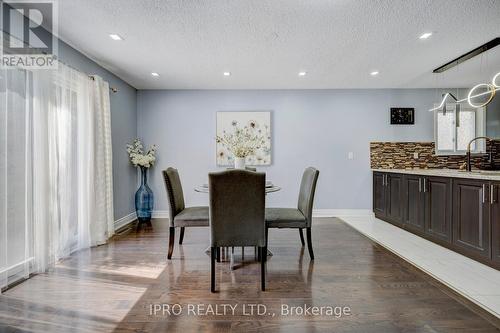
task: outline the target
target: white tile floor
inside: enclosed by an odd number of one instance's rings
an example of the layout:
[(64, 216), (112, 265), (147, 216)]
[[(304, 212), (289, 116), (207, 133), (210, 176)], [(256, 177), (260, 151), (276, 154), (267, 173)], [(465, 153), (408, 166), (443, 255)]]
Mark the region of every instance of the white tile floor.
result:
[(345, 222), (363, 234), (427, 273), (468, 299), (500, 318), (500, 271), (494, 269), (410, 233), (372, 216), (338, 216)]

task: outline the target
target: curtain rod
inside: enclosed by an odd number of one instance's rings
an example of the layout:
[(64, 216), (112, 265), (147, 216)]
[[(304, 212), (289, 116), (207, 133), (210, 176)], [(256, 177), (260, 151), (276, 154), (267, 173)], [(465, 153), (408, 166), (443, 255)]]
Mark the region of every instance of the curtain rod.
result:
[[(109, 87), (110, 90), (114, 93), (118, 92), (118, 89), (114, 87)], [(95, 80), (95, 77), (92, 75), (88, 75), (88, 76), (91, 80)]]
[[(83, 74), (87, 75), (90, 79), (95, 80), (94, 76), (89, 74), (85, 73), (79, 69), (72, 66), (60, 60), (56, 57), (55, 57), (57, 61), (66, 66), (74, 70)], [(110, 86), (109, 88), (113, 93), (117, 93), (118, 91), (118, 89)]]

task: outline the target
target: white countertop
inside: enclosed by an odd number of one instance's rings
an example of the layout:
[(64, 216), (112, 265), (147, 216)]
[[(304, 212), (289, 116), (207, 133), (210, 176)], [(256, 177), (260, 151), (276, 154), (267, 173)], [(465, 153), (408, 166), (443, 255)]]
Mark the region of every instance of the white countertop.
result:
[(444, 177), (463, 178), (476, 179), (487, 180), (500, 181), (500, 171), (473, 170), (472, 172), (450, 169), (370, 169), (374, 172), (400, 173), (405, 174), (412, 174), (426, 176), (437, 176)]

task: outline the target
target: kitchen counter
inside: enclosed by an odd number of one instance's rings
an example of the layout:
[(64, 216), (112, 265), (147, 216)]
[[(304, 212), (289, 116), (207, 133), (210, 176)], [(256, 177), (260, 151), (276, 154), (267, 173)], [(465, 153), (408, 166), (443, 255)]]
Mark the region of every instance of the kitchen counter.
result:
[(500, 171), (474, 170), (470, 172), (465, 171), (461, 170), (449, 169), (370, 169), (374, 172), (398, 173), (403, 174), (412, 174), (426, 176), (450, 177), (455, 178), (459, 178), (476, 179), (485, 180), (500, 181)]

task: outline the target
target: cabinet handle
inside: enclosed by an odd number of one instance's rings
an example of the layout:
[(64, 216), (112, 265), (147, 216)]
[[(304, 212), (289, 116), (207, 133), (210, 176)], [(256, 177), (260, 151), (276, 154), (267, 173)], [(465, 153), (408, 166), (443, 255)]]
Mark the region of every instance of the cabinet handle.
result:
[(485, 203), (486, 191), (486, 184), (483, 184), (482, 187), (482, 201), (483, 205)]
[(421, 182), (422, 178), (419, 178), (419, 192), (423, 191), (422, 190)]
[(423, 191), (425, 194), (427, 190), (426, 187), (426, 179), (424, 176), (423, 181)]
[(495, 197), (495, 186), (496, 185), (492, 184), (490, 186), (490, 203), (493, 204), (496, 202)]

